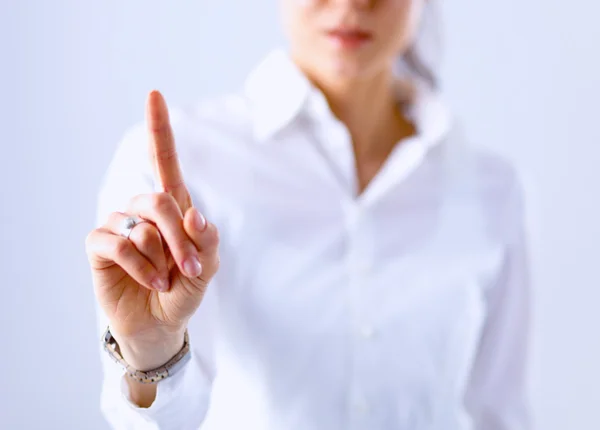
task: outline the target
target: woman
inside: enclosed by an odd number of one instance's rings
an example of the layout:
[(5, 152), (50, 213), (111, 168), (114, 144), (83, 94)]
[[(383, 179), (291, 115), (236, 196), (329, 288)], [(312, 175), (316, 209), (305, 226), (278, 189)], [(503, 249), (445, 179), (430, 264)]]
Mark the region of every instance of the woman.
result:
[(525, 393), (529, 295), (525, 264), (520, 187), (512, 168), (499, 158), (465, 145), (437, 93), (436, 6), (434, 0), (281, 0), (282, 14), (290, 49), (273, 53), (250, 74), (244, 92), (168, 113), (162, 95), (153, 91), (148, 98), (147, 125), (133, 128), (122, 141), (108, 171), (99, 197), (99, 225), (86, 240), (104, 336), (102, 408), (112, 427), (122, 429), (408, 429), (528, 429)]

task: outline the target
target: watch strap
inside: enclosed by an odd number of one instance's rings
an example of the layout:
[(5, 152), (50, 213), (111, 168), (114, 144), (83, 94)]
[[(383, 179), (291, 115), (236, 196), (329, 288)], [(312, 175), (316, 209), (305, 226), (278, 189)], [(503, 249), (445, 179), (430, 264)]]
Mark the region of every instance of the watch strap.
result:
[(180, 351), (167, 362), (163, 365), (157, 368), (145, 371), (138, 370), (129, 365), (124, 359), (121, 354), (118, 344), (110, 331), (110, 327), (107, 327), (102, 339), (104, 348), (108, 355), (124, 369), (129, 377), (141, 383), (149, 384), (156, 383), (173, 375), (179, 371), (191, 358), (191, 352), (189, 342), (189, 336), (187, 328), (184, 334), (184, 344)]

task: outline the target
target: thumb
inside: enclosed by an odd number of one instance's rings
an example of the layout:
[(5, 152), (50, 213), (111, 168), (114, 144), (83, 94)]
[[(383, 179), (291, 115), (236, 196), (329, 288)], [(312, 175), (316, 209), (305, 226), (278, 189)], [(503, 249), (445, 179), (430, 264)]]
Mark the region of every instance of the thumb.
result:
[(199, 258), (202, 265), (202, 272), (199, 278), (207, 283), (213, 277), (218, 269), (219, 263), (218, 247), (219, 243), (219, 236), (218, 231), (215, 225), (207, 221), (205, 217), (194, 207), (189, 207), (184, 214), (184, 229), (196, 246), (199, 252)]

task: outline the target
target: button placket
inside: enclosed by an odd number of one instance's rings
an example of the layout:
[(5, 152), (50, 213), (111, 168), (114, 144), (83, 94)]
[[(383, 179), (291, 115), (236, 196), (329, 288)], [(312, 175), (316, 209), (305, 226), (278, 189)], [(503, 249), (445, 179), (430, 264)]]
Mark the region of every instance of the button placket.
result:
[(371, 251), (371, 243), (372, 239), (370, 236), (367, 210), (356, 203), (348, 207), (347, 216), (348, 252), (347, 267), (352, 296), (354, 321), (353, 321), (355, 333), (360, 339), (371, 339), (375, 333), (375, 329), (369, 320), (369, 297), (368, 292), (371, 279), (372, 262)]
[(346, 211), (347, 243), (347, 269), (352, 310), (351, 317), (351, 325), (353, 340), (353, 364), (352, 384), (349, 395), (350, 421), (357, 428), (364, 428), (369, 425), (369, 419), (371, 412), (371, 407), (367, 396), (368, 376), (371, 369), (367, 359), (369, 355), (365, 349), (371, 347), (368, 342), (375, 334), (375, 330), (368, 318), (369, 304), (368, 295), (371, 265), (370, 244), (372, 239), (369, 234), (368, 215), (365, 208), (358, 203), (354, 202), (348, 206)]

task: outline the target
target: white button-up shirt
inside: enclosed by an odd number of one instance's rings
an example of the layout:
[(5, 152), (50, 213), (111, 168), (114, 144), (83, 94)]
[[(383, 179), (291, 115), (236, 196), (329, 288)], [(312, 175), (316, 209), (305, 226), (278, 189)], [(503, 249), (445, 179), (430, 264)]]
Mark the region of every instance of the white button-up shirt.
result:
[[(322, 94), (311, 85), (283, 51), (276, 51), (259, 65), (238, 94), (170, 111), (184, 176), (196, 205), (221, 231), (221, 268), (189, 326), (193, 359), (177, 374), (159, 383), (156, 401), (145, 410), (130, 403), (122, 370), (102, 352), (104, 373), (101, 409), (116, 429), (291, 430), (377, 429), (404, 430), (516, 430), (528, 428), (525, 390), (529, 307), (520, 184), (507, 161), (465, 144), (439, 96), (422, 88), (409, 111), (418, 128), (417, 135), (399, 143), (367, 189), (359, 195), (351, 138), (345, 126), (333, 116)], [(99, 195), (98, 223), (104, 223), (109, 212), (123, 209), (133, 195), (155, 191), (143, 123), (126, 133), (109, 168)], [(99, 312), (99, 330), (106, 328), (106, 318)]]

